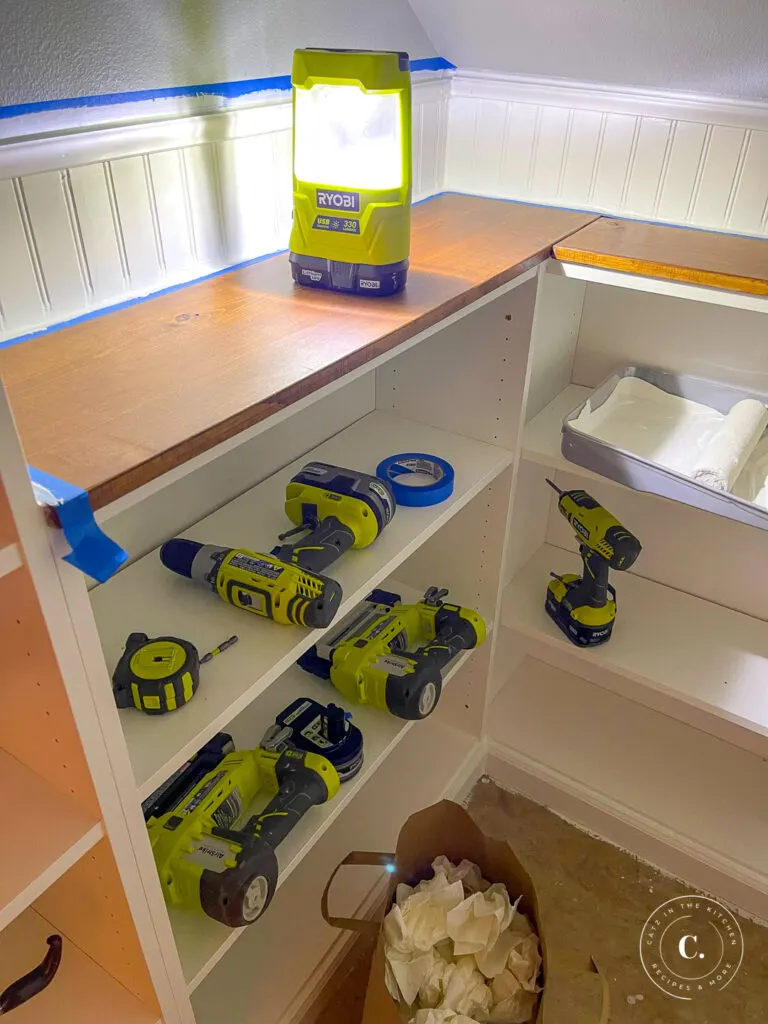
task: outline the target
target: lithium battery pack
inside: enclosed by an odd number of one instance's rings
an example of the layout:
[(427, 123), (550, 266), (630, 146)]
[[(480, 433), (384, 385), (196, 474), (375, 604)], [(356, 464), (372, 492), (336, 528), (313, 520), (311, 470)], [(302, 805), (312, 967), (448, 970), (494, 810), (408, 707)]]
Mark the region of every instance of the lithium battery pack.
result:
[(276, 728), (291, 732), (283, 740), (290, 745), (302, 750), (320, 754), (332, 762), (338, 773), (342, 783), (355, 776), (363, 765), (363, 737), (361, 731), (351, 722), (351, 715), (335, 704), (323, 705), (310, 698), (299, 698), (276, 717)]

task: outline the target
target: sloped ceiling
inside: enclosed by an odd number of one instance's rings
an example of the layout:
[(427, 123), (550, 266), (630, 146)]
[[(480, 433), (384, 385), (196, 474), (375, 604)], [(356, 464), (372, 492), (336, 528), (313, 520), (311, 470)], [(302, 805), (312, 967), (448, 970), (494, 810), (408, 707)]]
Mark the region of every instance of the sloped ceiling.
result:
[(768, 0), (525, 0), (409, 0), (439, 53), (461, 67), (618, 85), (714, 94), (750, 99), (768, 99)]

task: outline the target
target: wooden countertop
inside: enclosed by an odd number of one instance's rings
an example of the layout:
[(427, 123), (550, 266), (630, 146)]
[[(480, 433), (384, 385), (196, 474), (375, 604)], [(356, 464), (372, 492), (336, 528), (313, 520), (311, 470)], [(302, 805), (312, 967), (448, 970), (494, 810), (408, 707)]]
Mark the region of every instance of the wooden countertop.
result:
[(554, 256), (563, 261), (763, 296), (768, 295), (768, 240), (610, 218), (599, 218), (554, 246)]
[(94, 508), (100, 508), (398, 345), (550, 256), (554, 243), (596, 219), (592, 214), (457, 195), (444, 195), (413, 209), (412, 256), (406, 292), (388, 299), (346, 296), (294, 287), (285, 254), (0, 350), (0, 376), (7, 387), (28, 463), (88, 490)]

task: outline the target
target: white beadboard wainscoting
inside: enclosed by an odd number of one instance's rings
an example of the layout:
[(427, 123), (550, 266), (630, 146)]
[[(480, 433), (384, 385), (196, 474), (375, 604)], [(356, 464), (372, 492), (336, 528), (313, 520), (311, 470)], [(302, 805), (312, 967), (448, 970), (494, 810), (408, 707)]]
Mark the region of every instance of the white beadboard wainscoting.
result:
[[(211, 113), (197, 113), (199, 100), (146, 114), (147, 106), (99, 108), (100, 124), (80, 123), (57, 129), (56, 114), (32, 115), (0, 123), (0, 343), (97, 309), (202, 276), (287, 247), (291, 214), (291, 104), (286, 92)], [(751, 235), (768, 235), (768, 104), (459, 70), (417, 73), (414, 77), (414, 199), (448, 190), (569, 207)], [(21, 121), (18, 138), (12, 137), (15, 120)]]
[(768, 234), (768, 104), (610, 87), (462, 70), (453, 74), (445, 180), (446, 189), (530, 202), (580, 208), (623, 216), (751, 235)]
[[(0, 142), (0, 338), (2, 342), (97, 309), (178, 284), (287, 247), (291, 221), (291, 94), (282, 92), (259, 104), (201, 115), (145, 118), (141, 121), (34, 135)], [(413, 121), (414, 196), (417, 200), (442, 191), (450, 78), (444, 71), (415, 74)], [(111, 108), (101, 108), (104, 119), (109, 121)], [(24, 117), (24, 131), (30, 131), (30, 116)]]

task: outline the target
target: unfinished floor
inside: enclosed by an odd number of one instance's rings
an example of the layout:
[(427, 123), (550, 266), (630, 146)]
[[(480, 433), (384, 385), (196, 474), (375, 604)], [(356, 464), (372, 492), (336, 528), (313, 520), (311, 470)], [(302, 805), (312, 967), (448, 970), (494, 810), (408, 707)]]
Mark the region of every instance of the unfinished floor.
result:
[[(666, 900), (692, 892), (686, 883), (668, 878), (628, 854), (573, 827), (539, 805), (484, 780), (476, 785), (467, 807), (487, 834), (509, 841), (534, 880), (539, 896), (541, 917), (548, 944), (548, 1024), (598, 1024), (600, 1013), (600, 982), (589, 970), (590, 957), (595, 957), (610, 981), (610, 1024), (764, 1024), (768, 1019), (768, 930), (740, 917), (744, 940), (744, 959), (739, 972), (725, 991), (708, 993), (706, 998), (683, 1003), (659, 991), (644, 974), (638, 952), (641, 931), (648, 916)], [(370, 948), (359, 944), (327, 991), (325, 1005), (317, 1009), (316, 1024), (359, 1024), (362, 1014)]]

